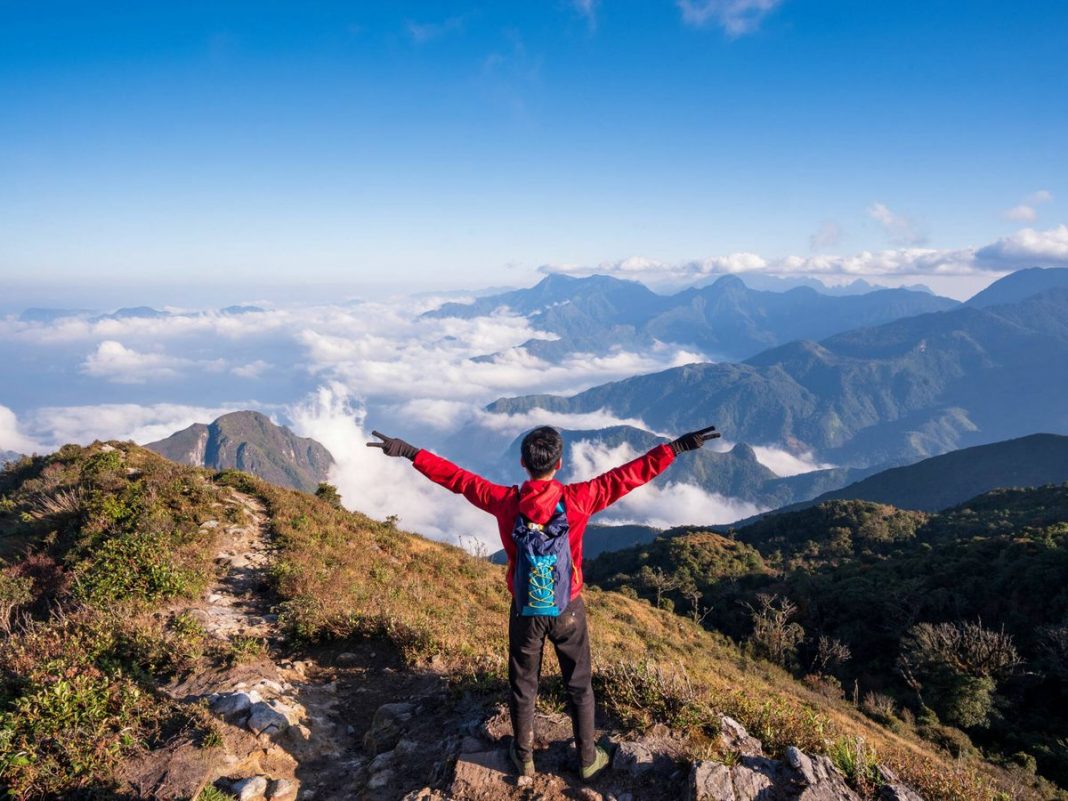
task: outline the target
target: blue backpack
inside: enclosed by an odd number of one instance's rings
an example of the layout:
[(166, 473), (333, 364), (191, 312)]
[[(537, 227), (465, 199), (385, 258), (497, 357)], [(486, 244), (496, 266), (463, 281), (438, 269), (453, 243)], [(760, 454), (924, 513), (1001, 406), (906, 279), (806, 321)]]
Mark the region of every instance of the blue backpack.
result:
[(522, 616), (559, 616), (570, 603), (571, 584), (573, 568), (569, 537), (569, 525), (562, 500), (557, 506), (551, 519), (544, 525), (533, 524), (520, 513), (513, 528), (512, 536), (516, 549), (516, 564), (513, 584), (517, 608)]

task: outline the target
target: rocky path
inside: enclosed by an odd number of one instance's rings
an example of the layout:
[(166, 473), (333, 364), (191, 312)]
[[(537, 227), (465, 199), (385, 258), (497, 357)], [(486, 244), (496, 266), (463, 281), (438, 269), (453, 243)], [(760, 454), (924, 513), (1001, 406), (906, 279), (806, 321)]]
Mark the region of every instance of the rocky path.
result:
[[(266, 510), (256, 498), (232, 490), (216, 518), (201, 523), (205, 531), (218, 529), (217, 578), (198, 603), (170, 611), (195, 617), (207, 635), (238, 655), (234, 664), (186, 677), (166, 689), (176, 700), (205, 704), (215, 720), (217, 738), (211, 743), (188, 743), (170, 751), (150, 754), (130, 783), (136, 797), (191, 799), (211, 786), (241, 801), (560, 801), (679, 801), (860, 801), (827, 759), (791, 750), (781, 762), (763, 757), (761, 745), (733, 720), (723, 718), (723, 741), (733, 758), (730, 765), (687, 759), (685, 744), (661, 729), (630, 740), (607, 735), (614, 753), (611, 768), (587, 787), (578, 779), (568, 717), (540, 712), (536, 719), (537, 775), (532, 779), (516, 777), (506, 758), (511, 729), (503, 703), (449, 684), (445, 675), (408, 670), (386, 640), (350, 641), (293, 653), (282, 637), (273, 611), (268, 573), (274, 558)], [(903, 787), (895, 790), (889, 783), (882, 796), (890, 801), (923, 801)]]

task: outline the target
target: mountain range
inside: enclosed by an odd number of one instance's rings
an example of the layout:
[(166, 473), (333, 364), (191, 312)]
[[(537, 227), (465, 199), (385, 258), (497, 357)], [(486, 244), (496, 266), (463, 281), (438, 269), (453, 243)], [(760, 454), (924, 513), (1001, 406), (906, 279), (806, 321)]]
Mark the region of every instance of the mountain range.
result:
[(860, 294), (833, 296), (804, 285), (784, 291), (751, 290), (738, 276), (724, 276), (704, 288), (690, 288), (672, 295), (659, 295), (640, 283), (601, 275), (579, 278), (556, 274), (547, 276), (534, 287), (483, 297), (469, 303), (447, 303), (425, 316), (473, 318), (487, 315), (502, 307), (529, 317), (535, 328), (558, 335), (556, 340), (532, 339), (522, 346), (534, 355), (553, 361), (575, 352), (603, 353), (615, 348), (639, 349), (662, 341), (694, 348), (717, 359), (744, 359), (767, 348), (796, 339), (819, 339), (854, 328), (886, 322), (897, 318), (957, 307), (957, 301), (910, 289), (880, 289)]
[[(681, 432), (714, 422), (730, 439), (755, 444), (783, 444), (795, 452), (810, 452), (824, 462), (859, 467), (899, 465), (961, 447), (1026, 435), (1037, 430), (1068, 434), (1068, 406), (1063, 401), (1068, 388), (1068, 287), (1054, 287), (1015, 302), (979, 308), (972, 305), (899, 319), (883, 325), (841, 333), (818, 342), (801, 340), (771, 349), (738, 363), (698, 363), (601, 385), (569, 397), (540, 395), (501, 399), (486, 407), (490, 412), (513, 414), (539, 409), (560, 413), (587, 413), (606, 409), (621, 417), (642, 419), (653, 430)], [(997, 284), (987, 294), (996, 297)]]
[(313, 493), (320, 482), (326, 481), (329, 469), (334, 463), (333, 457), (325, 447), (313, 439), (298, 437), (286, 427), (277, 425), (264, 415), (253, 411), (241, 411), (224, 415), (207, 425), (196, 423), (164, 439), (144, 445), (149, 449), (175, 462), (214, 469), (238, 469), (254, 474), (274, 484)]

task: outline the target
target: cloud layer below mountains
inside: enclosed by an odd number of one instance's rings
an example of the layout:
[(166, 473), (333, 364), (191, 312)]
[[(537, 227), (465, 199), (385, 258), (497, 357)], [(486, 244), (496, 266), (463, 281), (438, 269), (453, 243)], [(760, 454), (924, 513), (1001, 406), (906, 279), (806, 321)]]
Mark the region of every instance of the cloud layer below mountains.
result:
[[(149, 443), (197, 422), (206, 423), (231, 410), (257, 409), (326, 445), (338, 461), (333, 476), (348, 506), (379, 518), (397, 513), (405, 527), (437, 537), (498, 546), (493, 523), (458, 497), (430, 484), (407, 464), (365, 447), (372, 427), (397, 435), (461, 461), (479, 461), (518, 482), (518, 466), (506, 472), (499, 462), (513, 438), (541, 423), (577, 430), (626, 425), (649, 430), (643, 420), (618, 417), (609, 408), (582, 414), (554, 414), (540, 409), (514, 416), (486, 413), (485, 404), (501, 396), (532, 393), (572, 393), (604, 382), (704, 359), (701, 354), (664, 344), (639, 352), (619, 350), (600, 357), (576, 354), (556, 364), (540, 360), (518, 346), (532, 338), (552, 338), (521, 317), (502, 312), (470, 320), (422, 318), (435, 299), (265, 309), (241, 313), (173, 311), (167, 316), (21, 322), (11, 317), (0, 321), (0, 357), (7, 355), (9, 387), (19, 386), (22, 403), (17, 416), (8, 405), (0, 406), (0, 449), (44, 452), (61, 444), (115, 438)], [(621, 502), (604, 520), (658, 525), (727, 522), (759, 511), (753, 506), (674, 482), (667, 476)], [(569, 456), (582, 473), (592, 475), (635, 455), (629, 450), (580, 442), (572, 445)], [(786, 475), (818, 467), (804, 456), (792, 455), (769, 443), (757, 453), (775, 472)]]

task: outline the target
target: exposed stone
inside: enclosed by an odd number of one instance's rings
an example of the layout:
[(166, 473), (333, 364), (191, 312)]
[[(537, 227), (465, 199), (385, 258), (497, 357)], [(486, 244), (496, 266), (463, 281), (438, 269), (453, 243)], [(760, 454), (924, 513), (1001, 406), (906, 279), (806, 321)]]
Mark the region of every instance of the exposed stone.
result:
[(400, 801), (448, 801), (440, 792), (429, 787), (414, 790), (406, 794)]
[(394, 771), (391, 769), (385, 769), (371, 776), (366, 786), (370, 790), (378, 790), (390, 786), (394, 779)]
[(745, 756), (740, 759), (738, 764), (731, 768), (731, 776), (736, 801), (779, 801), (784, 795), (774, 789), (782, 784), (782, 776), (781, 763), (764, 757), (756, 756)]
[(368, 771), (373, 775), (389, 769), (395, 760), (395, 753), (392, 751), (387, 751), (376, 756), (372, 761), (368, 767)]
[(587, 787), (579, 789), (579, 797), (584, 801), (605, 801), (603, 795), (592, 788)]
[(299, 782), (292, 780), (283, 778), (272, 782), (267, 794), (267, 798), (271, 801), (292, 801), (297, 798), (299, 787)]
[(742, 724), (729, 716), (722, 716), (720, 721), (721, 725), (721, 735), (726, 748), (744, 756), (763, 756), (763, 750), (761, 741), (750, 735)]
[(799, 801), (860, 801), (859, 797), (846, 783), (844, 779), (827, 756), (808, 756), (795, 747), (788, 747), (785, 752), (786, 763), (797, 772), (799, 781), (806, 787), (797, 797)]
[(243, 779), (232, 784), (232, 791), (236, 796), (239, 801), (254, 801), (265, 797), (268, 785), (268, 781), (266, 777), (260, 776), (256, 776)]
[(654, 757), (652, 751), (644, 745), (636, 742), (623, 742), (616, 750), (612, 759), (612, 768), (617, 770), (624, 771), (633, 776), (639, 776), (651, 770), (654, 765)]
[(357, 654), (350, 652), (343, 652), (336, 657), (335, 662), (338, 666), (351, 666), (356, 664), (359, 662), (359, 658)]
[(406, 738), (402, 738), (397, 744), (393, 752), (399, 759), (409, 759), (420, 751), (422, 747), (419, 743), (411, 739)]
[(459, 749), (460, 753), (473, 753), (484, 749), (484, 745), (481, 740), (475, 737), (469, 735), (462, 738)]
[(286, 715), (276, 709), (269, 704), (261, 701), (253, 704), (250, 710), (249, 717), (245, 724), (247, 728), (255, 734), (273, 735), (285, 731), (289, 726), (289, 721)]
[(688, 801), (735, 801), (735, 796), (732, 785), (730, 768), (724, 764), (710, 761), (701, 760), (694, 763), (689, 776), (688, 785)]
[(248, 711), (256, 699), (253, 699), (248, 693), (239, 691), (232, 693), (220, 695), (211, 704), (212, 711), (221, 716), (228, 717)]
[(503, 749), (485, 751), (461, 755), (456, 762), (454, 778), (448, 795), (471, 801), (498, 801), (509, 796), (513, 780), (511, 766)]
[(533, 777), (524, 775), (520, 775), (522, 776), (518, 776), (516, 782), (518, 787), (529, 787), (533, 785)]
[(376, 754), (393, 749), (403, 733), (403, 725), (412, 718), (415, 709), (414, 704), (403, 702), (385, 704), (379, 707), (374, 714), (371, 725), (365, 736), (364, 741), (365, 748), (373, 754)]

